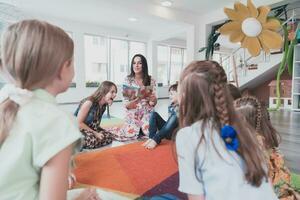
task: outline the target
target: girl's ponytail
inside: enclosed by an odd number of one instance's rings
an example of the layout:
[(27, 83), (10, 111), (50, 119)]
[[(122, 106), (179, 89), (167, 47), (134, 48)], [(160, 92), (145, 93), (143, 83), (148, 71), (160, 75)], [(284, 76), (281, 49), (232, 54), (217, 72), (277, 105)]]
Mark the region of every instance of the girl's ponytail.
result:
[(13, 101), (9, 99), (6, 100), (0, 104), (0, 145), (3, 143), (9, 132), (12, 126), (17, 113), (19, 108), (19, 105)]

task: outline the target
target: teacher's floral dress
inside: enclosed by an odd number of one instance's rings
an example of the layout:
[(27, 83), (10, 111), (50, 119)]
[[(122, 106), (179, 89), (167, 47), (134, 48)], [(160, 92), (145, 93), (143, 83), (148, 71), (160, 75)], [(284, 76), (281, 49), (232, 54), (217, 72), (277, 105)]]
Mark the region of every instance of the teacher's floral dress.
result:
[[(117, 135), (115, 135), (115, 139), (121, 141), (125, 141), (137, 139), (140, 136), (144, 137), (148, 137), (149, 135), (149, 121), (151, 112), (154, 110), (154, 107), (149, 105), (149, 99), (145, 98), (147, 99), (141, 99), (136, 102), (136, 108), (134, 109), (129, 109), (125, 108), (126, 110), (125, 122), (124, 124), (117, 133)], [(125, 85), (132, 87), (140, 88), (140, 87), (133, 77), (126, 77), (124, 82), (124, 86)], [(153, 89), (153, 94), (156, 95), (156, 84), (155, 80), (151, 78), (151, 82), (150, 85)], [(126, 104), (129, 100), (128, 100), (124, 98), (123, 100)]]

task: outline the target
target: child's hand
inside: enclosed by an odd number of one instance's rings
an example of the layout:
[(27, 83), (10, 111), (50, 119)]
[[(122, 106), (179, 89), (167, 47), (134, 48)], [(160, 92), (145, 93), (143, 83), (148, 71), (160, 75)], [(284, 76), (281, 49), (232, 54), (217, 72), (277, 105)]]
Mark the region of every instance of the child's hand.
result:
[(105, 137), (104, 136), (103, 134), (99, 132), (95, 132), (95, 134), (94, 132), (95, 136), (101, 140)]
[(68, 188), (71, 189), (74, 187), (76, 182), (76, 178), (74, 174), (72, 173), (70, 173), (68, 177), (68, 186), (69, 184)]
[(74, 200), (101, 200), (101, 199), (98, 195), (95, 189), (89, 188), (90, 189), (86, 189), (81, 192)]

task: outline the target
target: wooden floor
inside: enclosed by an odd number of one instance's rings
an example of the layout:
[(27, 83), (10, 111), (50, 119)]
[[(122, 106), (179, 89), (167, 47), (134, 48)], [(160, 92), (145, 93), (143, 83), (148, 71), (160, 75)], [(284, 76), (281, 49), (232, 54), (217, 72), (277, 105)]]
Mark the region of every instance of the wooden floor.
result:
[(274, 112), (270, 112), (271, 120), (273, 125), (279, 133), (281, 136), (281, 141), (280, 148), (283, 153), (284, 153), (286, 162), (289, 168), (292, 172), (300, 173), (300, 112), (286, 111), (272, 111)]

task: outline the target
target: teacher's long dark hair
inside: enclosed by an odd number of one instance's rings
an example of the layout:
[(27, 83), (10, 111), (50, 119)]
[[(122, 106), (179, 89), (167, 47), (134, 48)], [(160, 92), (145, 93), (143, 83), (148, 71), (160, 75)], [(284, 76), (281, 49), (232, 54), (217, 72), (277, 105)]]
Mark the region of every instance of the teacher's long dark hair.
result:
[(141, 59), (142, 65), (143, 81), (143, 85), (145, 86), (149, 86), (151, 83), (151, 77), (148, 73), (148, 66), (146, 58), (142, 55), (141, 54), (137, 54), (133, 56), (131, 63), (131, 72), (129, 76), (127, 76), (133, 78), (135, 77), (135, 73), (133, 69), (133, 64), (134, 60), (136, 57), (140, 57)]

